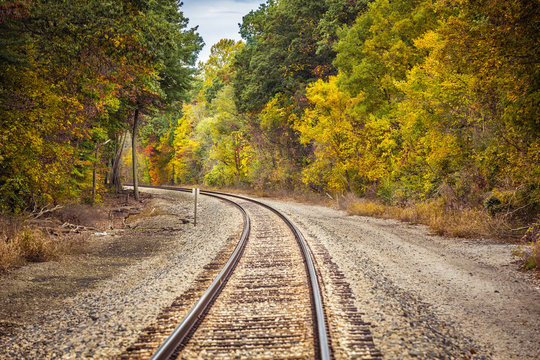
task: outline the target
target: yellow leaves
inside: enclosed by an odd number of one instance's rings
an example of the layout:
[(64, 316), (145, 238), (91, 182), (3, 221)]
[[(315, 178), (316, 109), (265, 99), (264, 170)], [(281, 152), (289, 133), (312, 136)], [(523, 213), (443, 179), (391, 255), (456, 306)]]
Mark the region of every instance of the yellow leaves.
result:
[(211, 84), (215, 81), (225, 80), (227, 83), (232, 75), (231, 67), (236, 54), (244, 47), (244, 43), (241, 41), (236, 41), (229, 39), (222, 39), (211, 47), (209, 59), (204, 63), (199, 65), (203, 72), (202, 76), (205, 84)]
[[(8, 99), (15, 95), (18, 100), (8, 105), (0, 116), (0, 130), (1, 166), (11, 170), (11, 176), (17, 176), (24, 184), (24, 188), (34, 193), (35, 198), (48, 201), (70, 196), (73, 187), (71, 174), (77, 156), (71, 143), (75, 139), (83, 139), (89, 135), (84, 130), (84, 108), (76, 95), (66, 91), (62, 80), (53, 82), (46, 73), (37, 66), (27, 68), (11, 66), (2, 74), (7, 81), (3, 84), (2, 93)], [(7, 197), (15, 194), (6, 194)], [(1, 181), (7, 181), (4, 177)]]
[[(189, 161), (191, 153), (195, 152), (199, 144), (192, 136), (193, 129), (191, 120), (188, 116), (184, 116), (180, 118), (174, 132), (174, 137), (173, 144), (175, 156), (174, 155), (173, 163), (177, 165), (181, 168), (185, 168), (185, 162)], [(181, 174), (177, 175), (181, 177)]]
[(300, 132), (300, 139), (304, 144), (313, 143), (315, 147), (315, 159), (304, 171), (303, 182), (316, 184), (325, 183), (332, 189), (341, 190), (350, 186), (351, 179), (361, 170), (362, 160), (365, 154), (361, 151), (365, 147), (361, 134), (357, 128), (361, 121), (353, 113), (354, 107), (362, 100), (362, 96), (350, 97), (339, 89), (337, 85), (337, 77), (330, 77), (328, 82), (319, 80), (307, 88), (307, 97), (312, 106), (307, 108), (302, 116), (295, 121), (294, 128)]
[(415, 46), (420, 49), (432, 49), (444, 47), (445, 43), (444, 39), (438, 31), (432, 30), (427, 31), (421, 36), (413, 41)]
[(292, 123), (297, 117), (292, 112), (294, 108), (294, 105), (283, 105), (282, 103), (286, 102), (284, 96), (278, 93), (272, 100), (267, 103), (259, 115), (260, 122), (261, 128), (268, 129), (278, 127), (285, 124)]

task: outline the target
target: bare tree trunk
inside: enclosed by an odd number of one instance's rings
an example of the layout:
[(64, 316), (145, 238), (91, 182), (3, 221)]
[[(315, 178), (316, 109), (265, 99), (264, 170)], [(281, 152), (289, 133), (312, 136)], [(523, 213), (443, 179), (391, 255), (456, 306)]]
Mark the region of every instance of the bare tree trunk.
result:
[(104, 177), (103, 181), (103, 185), (107, 187), (109, 187), (111, 184), (111, 171), (113, 164), (113, 160), (115, 159), (109, 158), (107, 160), (107, 170)]
[(92, 203), (95, 203), (96, 195), (97, 191), (96, 186), (97, 188), (97, 167), (99, 156), (99, 147), (108, 143), (111, 140), (108, 140), (102, 143), (98, 143), (96, 146), (95, 154), (95, 158), (93, 170), (93, 178), (92, 199)]
[(348, 170), (346, 170), (345, 173), (347, 185), (347, 190), (350, 192), (352, 192), (351, 182), (350, 180), (350, 176)]
[(92, 203), (95, 203), (96, 197), (97, 188), (96, 190), (97, 176), (97, 166), (99, 155), (99, 144), (97, 144), (96, 147), (95, 154), (95, 158), (93, 170), (93, 178), (92, 197)]
[(138, 181), (137, 171), (136, 150), (136, 137), (137, 129), (139, 114), (139, 110), (138, 107), (135, 111), (134, 118), (132, 136), (132, 161), (133, 177), (134, 197), (137, 202), (139, 200)]
[(127, 132), (124, 132), (121, 137), (119, 144), (119, 148), (116, 150), (111, 172), (111, 181), (114, 186), (117, 193), (122, 190), (121, 178), (120, 173), (120, 163), (127, 135)]

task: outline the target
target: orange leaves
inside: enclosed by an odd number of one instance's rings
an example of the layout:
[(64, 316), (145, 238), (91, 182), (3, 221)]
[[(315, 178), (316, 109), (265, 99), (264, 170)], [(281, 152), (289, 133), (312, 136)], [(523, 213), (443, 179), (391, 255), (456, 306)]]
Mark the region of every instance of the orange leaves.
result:
[(11, 18), (16, 19), (24, 18), (30, 15), (28, 7), (28, 4), (22, 1), (15, 1), (11, 2), (0, 4), (0, 24), (3, 23)]

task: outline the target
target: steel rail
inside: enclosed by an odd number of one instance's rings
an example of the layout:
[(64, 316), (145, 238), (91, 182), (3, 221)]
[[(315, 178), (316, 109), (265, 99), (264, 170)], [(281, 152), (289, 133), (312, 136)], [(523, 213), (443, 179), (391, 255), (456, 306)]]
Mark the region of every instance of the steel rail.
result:
[[(209, 287), (182, 321), (160, 347), (156, 351), (152, 356), (150, 360), (160, 360), (169, 359), (175, 352), (184, 339), (188, 336), (190, 332), (201, 317), (210, 306), (214, 299), (218, 296), (242, 255), (250, 233), (251, 225), (249, 216), (244, 208), (240, 205), (233, 201), (214, 194), (206, 194), (204, 195), (214, 197), (229, 202), (238, 208), (242, 212), (244, 220), (244, 229), (239, 241), (228, 261)], [(139, 187), (144, 187), (171, 190), (185, 192), (191, 192), (191, 189), (168, 187), (161, 187), (149, 185), (139, 185)]]
[[(221, 197), (226, 196), (252, 202), (269, 209), (281, 218), (292, 231), (301, 249), (310, 281), (315, 312), (315, 324), (319, 348), (319, 356), (321, 360), (327, 360), (331, 359), (330, 342), (328, 335), (323, 300), (311, 252), (303, 235), (297, 227), (284, 213), (261, 201), (238, 195), (206, 190), (200, 190), (201, 194), (227, 201), (240, 209), (244, 216), (245, 225), (242, 237), (226, 265), (196, 304), (181, 323), (158, 349), (151, 358), (151, 360), (161, 360), (170, 358), (211, 303), (214, 298), (218, 295), (242, 254), (249, 236), (250, 228), (250, 220), (248, 214), (242, 206), (231, 200)], [(191, 189), (164, 186), (138, 185), (144, 187), (187, 192), (191, 192)]]
[(317, 332), (319, 343), (319, 355), (321, 360), (328, 360), (331, 358), (330, 341), (327, 330), (326, 319), (324, 312), (324, 305), (318, 280), (311, 252), (303, 235), (297, 227), (284, 213), (263, 202), (243, 196), (225, 193), (206, 190), (200, 190), (201, 194), (211, 194), (227, 196), (236, 198), (252, 202), (262, 206), (270, 210), (283, 219), (294, 234), (300, 246), (306, 264), (306, 268), (310, 279), (313, 299), (314, 303)]

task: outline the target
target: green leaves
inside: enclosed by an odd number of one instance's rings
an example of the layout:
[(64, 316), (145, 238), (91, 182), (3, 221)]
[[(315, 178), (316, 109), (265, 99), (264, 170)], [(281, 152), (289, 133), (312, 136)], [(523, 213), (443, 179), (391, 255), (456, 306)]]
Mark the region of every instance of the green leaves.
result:
[(329, 10), (329, 5), (325, 0), (310, 1), (289, 0), (277, 2), (270, 1), (245, 17), (241, 29), (241, 33), (246, 40), (246, 46), (238, 55), (235, 62), (236, 74), (234, 82), (237, 106), (241, 111), (252, 112), (259, 112), (269, 100), (279, 93), (290, 96), (303, 89), (307, 84), (319, 78), (326, 78), (330, 75), (335, 74), (335, 69), (331, 65), (334, 55), (328, 44), (332, 41), (319, 25)]
[(92, 157), (96, 144), (118, 136), (128, 125), (127, 118), (135, 107), (145, 113), (154, 113), (184, 98), (193, 78), (195, 57), (202, 41), (194, 29), (186, 30), (187, 22), (175, 0), (157, 0), (145, 1), (51, 0), (29, 2), (25, 1), (3, 2), (0, 6), (0, 81), (0, 182), (2, 211), (18, 211), (38, 204), (84, 196), (91, 186)]
[(213, 46), (211, 59), (202, 66), (200, 91), (186, 107), (175, 137), (177, 156), (194, 180), (216, 185), (248, 184), (254, 188), (305, 187), (318, 191), (351, 192), (377, 194), (387, 202), (405, 203), (411, 199), (441, 198), (441, 202), (460, 207), (483, 207), (484, 199), (496, 193), (513, 194), (514, 201), (504, 206), (530, 209), (532, 214), (540, 204), (540, 126), (537, 115), (539, 102), (537, 58), (539, 13), (530, 1), (518, 0), (509, 2), (483, 1), (386, 0), (364, 1), (339, 0), (313, 1), (284, 0), (267, 2), (245, 16), (240, 28), (245, 44), (224, 39)]

